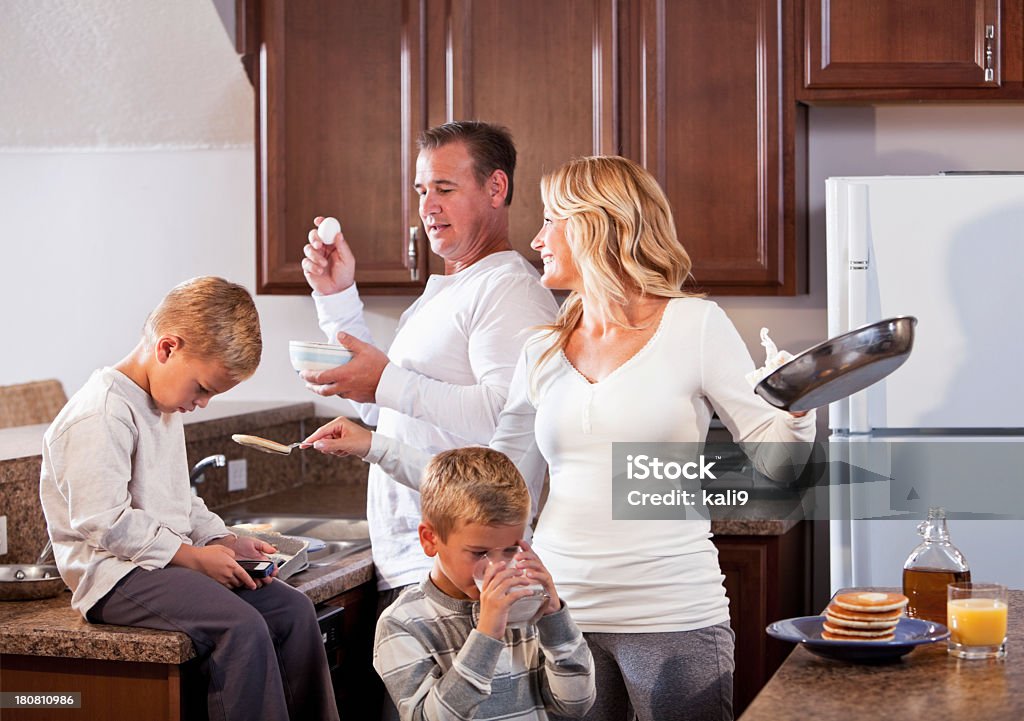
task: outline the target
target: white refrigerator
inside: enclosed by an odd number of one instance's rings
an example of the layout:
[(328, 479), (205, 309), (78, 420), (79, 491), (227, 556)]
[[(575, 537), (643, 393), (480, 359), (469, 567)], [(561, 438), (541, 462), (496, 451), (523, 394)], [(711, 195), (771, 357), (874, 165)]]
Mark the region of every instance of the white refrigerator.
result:
[(880, 319), (902, 315), (918, 317), (913, 351), (905, 364), (880, 383), (829, 407), (830, 495), (830, 588), (873, 585), (900, 586), (904, 559), (920, 541), (915, 529), (930, 505), (947, 506), (951, 541), (965, 554), (975, 581), (996, 581), (1024, 588), (1024, 452), (1024, 174), (952, 174), (932, 176), (841, 177), (826, 180), (828, 318), (830, 337)]

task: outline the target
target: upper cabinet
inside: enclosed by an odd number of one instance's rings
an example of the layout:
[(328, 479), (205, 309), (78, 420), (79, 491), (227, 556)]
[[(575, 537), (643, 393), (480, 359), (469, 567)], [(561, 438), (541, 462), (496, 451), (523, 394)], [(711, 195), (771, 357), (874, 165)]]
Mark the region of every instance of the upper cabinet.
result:
[(365, 289), (385, 288), (399, 292), (417, 292), (426, 274), (426, 253), (422, 234), (410, 236), (410, 229), (418, 224), (413, 184), (416, 133), (426, 124), (426, 112), (422, 76), (425, 71), (423, 16), (416, 3), (351, 0), (259, 0), (249, 3), (244, 16), (250, 23), (246, 50), (256, 57), (248, 63), (256, 88), (257, 160), (257, 292), (262, 293), (309, 293), (300, 265), (307, 234), (316, 215), (336, 215), (358, 259), (358, 280)]
[(528, 246), (542, 223), (539, 177), (571, 156), (616, 152), (614, 73), (615, 42), (613, 0), (487, 2), (407, 0), (252, 0), (240, 18), (248, 18), (248, 64), (257, 92), (257, 217), (258, 293), (308, 293), (300, 265), (306, 237), (315, 215), (336, 215), (357, 259), (357, 282), (364, 293), (418, 294), (429, 272), (442, 272), (442, 264), (430, 254), (413, 190), (417, 134), (427, 127), (455, 119), (487, 119), (510, 127), (520, 152), (510, 221), (513, 246), (531, 260), (536, 255)]
[(430, 98), (430, 125), (461, 119), (480, 119), (509, 127), (518, 149), (513, 201), (510, 212), (510, 236), (513, 247), (540, 267), (538, 254), (529, 247), (542, 224), (543, 210), (539, 189), (541, 177), (574, 156), (617, 153), (615, 62), (617, 51), (614, 0), (453, 0), (427, 3), (438, 56), (428, 85), (445, 89)]
[(797, 98), (806, 101), (825, 100), (1024, 100), (1022, 62), (1024, 3), (1020, 0), (815, 0), (802, 0), (803, 69), (798, 81)]
[(795, 204), (803, 151), (802, 114), (785, 79), (793, 63), (790, 0), (576, 0), (240, 0), (238, 44), (256, 90), (258, 293), (308, 293), (300, 265), (305, 238), (316, 214), (336, 214), (357, 258), (357, 280), (363, 293), (417, 294), (429, 273), (443, 270), (427, 246), (412, 189), (419, 131), (452, 119), (481, 119), (509, 126), (520, 152), (510, 217), (512, 246), (534, 261), (529, 244), (542, 223), (539, 178), (573, 156), (624, 153), (652, 171), (669, 194), (682, 240), (693, 258), (696, 285), (717, 294), (793, 294), (805, 290), (805, 246)]
[(806, 246), (802, 223), (798, 227), (795, 215), (805, 139), (802, 108), (796, 106), (786, 79), (792, 60), (789, 3), (778, 0), (645, 0), (632, 4), (622, 26), (629, 29), (623, 63), (624, 153), (642, 162), (657, 177), (671, 201), (679, 236), (693, 259), (693, 274), (698, 286), (715, 294), (791, 295), (806, 290)]

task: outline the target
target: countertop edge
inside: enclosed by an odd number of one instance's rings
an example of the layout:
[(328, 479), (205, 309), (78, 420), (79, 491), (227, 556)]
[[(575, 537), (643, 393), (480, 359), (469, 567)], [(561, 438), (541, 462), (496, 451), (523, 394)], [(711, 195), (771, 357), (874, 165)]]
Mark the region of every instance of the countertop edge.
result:
[[(0, 654), (173, 664), (185, 663), (196, 656), (192, 641), (183, 633), (140, 628), (87, 623), (70, 605), (70, 593), (66, 592), (55, 598), (40, 601), (18, 602), (5, 601), (0, 604), (0, 628)], [(374, 576), (371, 550), (365, 549), (329, 568), (308, 570), (297, 575), (298, 583), (291, 584), (317, 604), (372, 580)]]

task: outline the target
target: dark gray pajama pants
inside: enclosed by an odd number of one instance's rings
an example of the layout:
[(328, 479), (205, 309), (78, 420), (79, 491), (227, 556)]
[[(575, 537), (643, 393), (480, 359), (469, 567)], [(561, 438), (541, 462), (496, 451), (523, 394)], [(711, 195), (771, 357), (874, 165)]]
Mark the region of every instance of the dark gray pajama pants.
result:
[(231, 590), (199, 572), (175, 566), (149, 571), (140, 568), (131, 572), (88, 612), (89, 621), (183, 632), (191, 638), (209, 681), (208, 712), (211, 721), (240, 721), (258, 718), (267, 721), (338, 721), (338, 714), (321, 635), (312, 604), (305, 595), (279, 580), (254, 590)]
[(667, 633), (584, 633), (594, 659), (597, 699), (584, 721), (628, 721), (635, 718), (644, 721), (733, 721), (732, 709), (734, 633), (727, 622), (697, 630)]

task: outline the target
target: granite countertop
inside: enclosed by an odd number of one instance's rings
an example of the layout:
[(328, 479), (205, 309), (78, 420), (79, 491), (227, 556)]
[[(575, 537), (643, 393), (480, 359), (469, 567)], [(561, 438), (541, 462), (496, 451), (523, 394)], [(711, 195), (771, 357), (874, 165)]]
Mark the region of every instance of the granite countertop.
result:
[(770, 721), (811, 718), (817, 721), (887, 719), (934, 721), (976, 719), (987, 721), (1018, 721), (1024, 717), (1024, 664), (1018, 659), (1024, 647), (1024, 591), (1011, 591), (1006, 659), (970, 661), (953, 658), (947, 654), (945, 641), (920, 647), (896, 662), (877, 665), (847, 663), (818, 657), (800, 646), (795, 649), (741, 717), (741, 721)]
[[(88, 624), (70, 605), (70, 591), (57, 597), (38, 601), (0, 602), (0, 653), (179, 664), (196, 656), (191, 642), (185, 634), (128, 627)], [(306, 484), (263, 497), (215, 509), (228, 522), (233, 517), (264, 513), (326, 515), (337, 517), (359, 517), (365, 515), (366, 485), (330, 485)], [(367, 549), (353, 554), (330, 566), (308, 569), (284, 581), (305, 593), (316, 604), (373, 579), (372, 551)]]
[[(308, 483), (289, 490), (217, 509), (218, 513), (224, 517), (272, 513), (302, 515), (306, 514), (319, 515), (326, 513), (339, 517), (365, 517), (366, 485), (329, 485)], [(714, 510), (710, 528), (715, 535), (747, 535), (762, 536), (783, 535), (804, 519), (801, 507), (787, 500), (771, 501), (763, 500), (740, 518), (729, 518), (727, 509)]]
[(725, 507), (711, 507), (711, 529), (713, 534), (717, 536), (733, 535), (746, 536), (775, 536), (784, 535), (805, 519), (804, 509), (799, 502), (791, 499), (755, 499), (750, 508), (736, 509)]
[(216, 512), (228, 522), (233, 517), (257, 514), (270, 514), (326, 516), (341, 518), (365, 518), (367, 484), (329, 484), (307, 483), (272, 494), (217, 508)]
[[(57, 597), (38, 601), (0, 602), (0, 653), (28, 655), (179, 664), (193, 658), (195, 654), (191, 641), (185, 634), (130, 627), (88, 624), (70, 605), (71, 593), (66, 591)], [(331, 566), (320, 568), (311, 568), (290, 578), (286, 582), (302, 591), (316, 604), (371, 580), (373, 576), (371, 551), (367, 549), (354, 554)]]
[(44, 435), (49, 424), (43, 424), (9, 427), (0, 430), (0, 461), (31, 457), (41, 455)]

